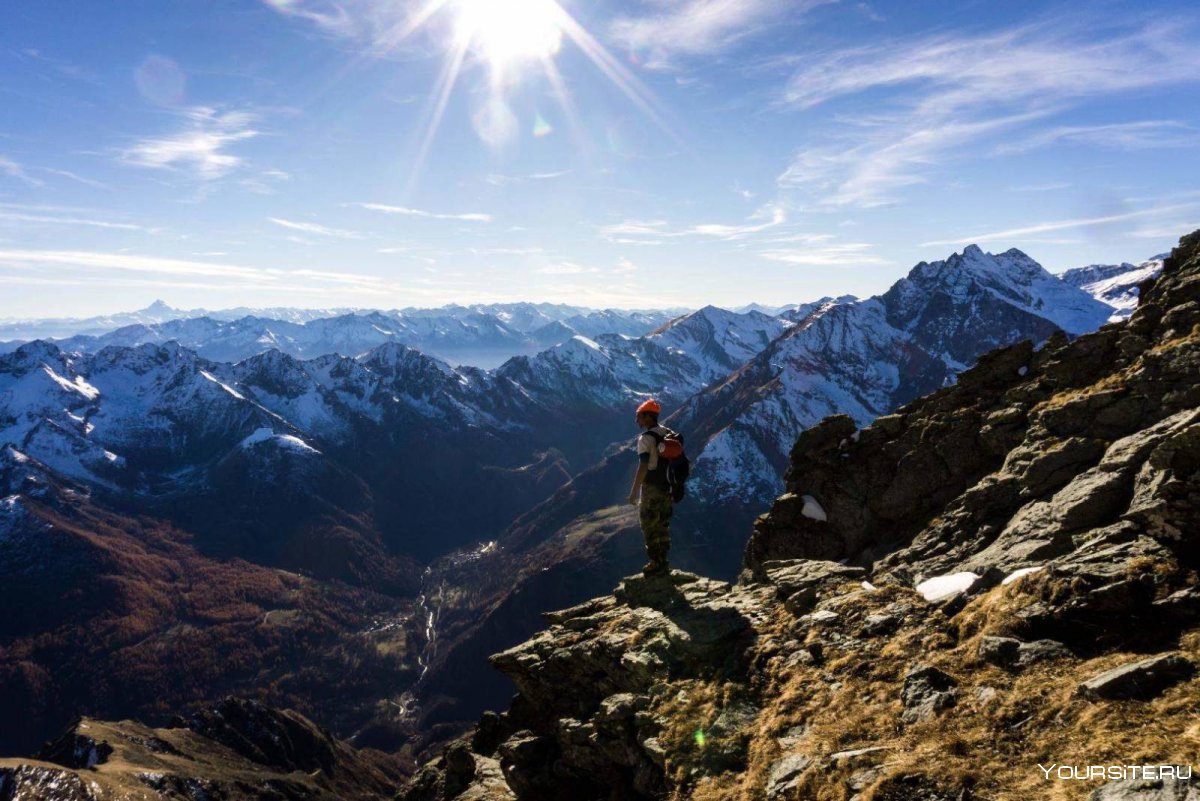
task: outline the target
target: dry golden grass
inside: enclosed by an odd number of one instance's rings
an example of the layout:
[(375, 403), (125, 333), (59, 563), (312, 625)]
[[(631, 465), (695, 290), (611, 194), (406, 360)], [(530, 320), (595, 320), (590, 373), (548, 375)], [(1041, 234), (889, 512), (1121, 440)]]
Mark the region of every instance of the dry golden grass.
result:
[[(910, 602), (916, 611), (893, 635), (863, 639), (845, 651), (833, 646), (822, 628), (810, 628), (805, 643), (824, 643), (824, 664), (786, 666), (785, 654), (769, 657), (761, 686), (755, 687), (763, 710), (749, 730), (746, 767), (699, 779), (694, 772), (703, 762), (692, 740), (694, 721), (714, 719), (725, 705), (743, 696), (745, 688), (719, 683), (680, 682), (670, 689), (683, 690), (656, 710), (673, 723), (662, 737), (670, 755), (667, 771), (679, 788), (673, 798), (682, 801), (762, 801), (771, 764), (790, 753), (804, 754), (814, 760), (792, 798), (819, 801), (847, 801), (852, 795), (846, 781), (872, 759), (848, 766), (830, 766), (827, 758), (834, 752), (873, 746), (888, 746), (877, 759), (881, 769), (862, 790), (862, 801), (900, 801), (909, 786), (897, 780), (907, 774), (946, 788), (971, 785), (974, 798), (1000, 801), (1084, 799), (1100, 782), (1047, 780), (1037, 765), (1191, 764), (1200, 748), (1200, 679), (1175, 686), (1153, 701), (1090, 702), (1074, 696), (1079, 683), (1109, 668), (1145, 657), (1134, 653), (1111, 653), (1095, 659), (1066, 658), (1037, 663), (1017, 673), (983, 662), (977, 655), (981, 636), (1021, 634), (1016, 610), (1038, 599), (1056, 597), (1070, 589), (1062, 579), (1038, 572), (976, 598), (953, 620), (921, 610), (922, 603), (910, 590), (888, 586), (871, 593), (851, 592), (822, 602), (842, 615), (834, 630), (852, 635), (863, 618), (895, 602)], [(958, 704), (931, 720), (905, 727), (900, 724), (900, 691), (905, 673), (917, 663), (932, 664), (958, 679)], [(772, 630), (761, 633), (759, 644), (786, 642), (795, 620), (783, 613)], [(1179, 650), (1200, 664), (1200, 630), (1192, 630), (1180, 639)], [(778, 740), (796, 726), (804, 726), (804, 736), (787, 749)], [(1173, 566), (1147, 561), (1131, 566), (1135, 571), (1170, 572)]]

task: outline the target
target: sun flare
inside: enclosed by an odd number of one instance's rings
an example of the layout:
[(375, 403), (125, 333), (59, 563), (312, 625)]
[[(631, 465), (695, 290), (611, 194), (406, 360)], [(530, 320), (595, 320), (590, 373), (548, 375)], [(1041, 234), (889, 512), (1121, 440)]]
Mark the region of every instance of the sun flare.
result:
[(563, 12), (554, 0), (456, 0), (456, 35), (460, 44), (469, 48), (489, 65), (495, 73), (502, 73), (525, 62), (543, 62), (557, 54), (563, 43)]

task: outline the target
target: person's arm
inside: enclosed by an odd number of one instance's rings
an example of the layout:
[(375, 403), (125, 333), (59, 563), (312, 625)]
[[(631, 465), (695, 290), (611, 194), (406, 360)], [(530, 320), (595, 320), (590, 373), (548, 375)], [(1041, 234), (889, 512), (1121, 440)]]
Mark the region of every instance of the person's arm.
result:
[(648, 460), (644, 459), (639, 462), (638, 470), (635, 475), (628, 499), (629, 504), (634, 505), (638, 505), (641, 487), (646, 475), (648, 468)]

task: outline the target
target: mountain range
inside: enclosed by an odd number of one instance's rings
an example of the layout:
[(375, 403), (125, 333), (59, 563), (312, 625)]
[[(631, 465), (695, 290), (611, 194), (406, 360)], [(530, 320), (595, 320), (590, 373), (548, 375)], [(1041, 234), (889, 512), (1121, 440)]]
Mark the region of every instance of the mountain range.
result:
[[(35, 563), (51, 596), (66, 588), (84, 560), (73, 548), (47, 547), (42, 531), (64, 531), (93, 549), (95, 529), (125, 532), (100, 578), (105, 589), (39, 629), (36, 606), (0, 646), (20, 659), (20, 680), (42, 688), (11, 712), (26, 721), (0, 748), (27, 748), (85, 705), (95, 715), (156, 715), (165, 707), (138, 682), (142, 663), (175, 708), (210, 702), (216, 689), (255, 688), (250, 675), (189, 685), (176, 665), (147, 658), (121, 667), (122, 692), (95, 689), (113, 663), (92, 659), (91, 690), (69, 684), (81, 654), (101, 655), (116, 643), (169, 644), (181, 631), (202, 639), (213, 654), (235, 629), (197, 624), (191, 612), (166, 601), (194, 573), (205, 596), (221, 570), (183, 565), (233, 565), (254, 585), (298, 581), (303, 588), (263, 595), (229, 616), (254, 630), (287, 619), (298, 637), (312, 637), (313, 622), (345, 614), (340, 596), (368, 593), (380, 611), (372, 623), (355, 617), (357, 629), (389, 632), (384, 642), (341, 637), (322, 627), (322, 652), (343, 658), (367, 646), (378, 658), (352, 657), (371, 671), (335, 721), (339, 733), (392, 748), (412, 735), (454, 730), (507, 689), (481, 668), (483, 656), (526, 636), (542, 608), (590, 596), (629, 571), (641, 555), (632, 514), (618, 509), (630, 476), (630, 408), (651, 394), (675, 410), (666, 423), (685, 432), (697, 479), (675, 525), (677, 561), (721, 576), (735, 573), (750, 522), (782, 488), (791, 441), (828, 413), (846, 413), (864, 423), (924, 393), (946, 386), (984, 350), (1023, 339), (1044, 340), (1058, 330), (1078, 335), (1102, 325), (1114, 309), (1054, 277), (1017, 250), (994, 256), (972, 247), (943, 261), (919, 265), (887, 293), (871, 299), (829, 298), (768, 314), (756, 309), (735, 313), (713, 307), (659, 318), (522, 305), (358, 313), (302, 320), (179, 318), (58, 343), (31, 341), (0, 357), (0, 444), (5, 444), (0, 530), (35, 556), (0, 564), (9, 587)], [(494, 369), (455, 367), (387, 335), (401, 329), (432, 339), (453, 314), (458, 328), (489, 314), (511, 331), (549, 326), (568, 337), (532, 355), (515, 355)], [(321, 682), (331, 665), (281, 659), (268, 697), (333, 722)], [(124, 558), (150, 530), (159, 533), (156, 595), (138, 592), (150, 563)], [(301, 354), (262, 345), (259, 325)], [(231, 361), (204, 355), (242, 347), (253, 352)], [(640, 333), (585, 328), (589, 320), (603, 329), (626, 323)], [(168, 335), (196, 331), (190, 346)], [(44, 647), (75, 640), (76, 649)], [(144, 639), (118, 639), (128, 629)]]
[[(71, 720), (31, 758), (0, 759), (0, 797), (38, 801), (97, 801), (101, 798), (361, 799), (512, 801), (672, 797), (682, 801), (823, 798), (923, 801), (1044, 797), (1048, 791), (1103, 801), (1187, 800), (1199, 786), (1190, 771), (1200, 651), (1197, 534), (1200, 530), (1200, 231), (1165, 259), (1160, 277), (1141, 286), (1139, 307), (1128, 320), (1073, 337), (1064, 325), (1082, 325), (1095, 310), (1071, 293), (1011, 291), (1046, 285), (1019, 254), (964, 254), (916, 269), (882, 305), (931, 353), (952, 358), (949, 321), (930, 308), (970, 310), (975, 319), (1038, 325), (1047, 295), (1064, 301), (1041, 348), (1027, 338), (988, 352), (944, 385), (862, 425), (844, 413), (805, 428), (790, 450), (784, 491), (756, 521), (734, 585), (677, 570), (662, 578), (613, 577), (639, 551), (629, 507), (596, 508), (539, 540), (527, 525), (486, 546), (450, 554), (432, 564), (414, 601), (200, 554), (184, 530), (102, 508), (95, 486), (70, 480), (10, 446), (0, 456), (0, 535), (6, 617), (0, 624), (0, 712), (28, 741), (48, 712), (102, 703), (152, 717), (187, 710), (153, 725), (88, 716)], [(461, 611), (472, 604), (506, 646), (482, 652), (517, 693), (468, 718), (439, 676), (490, 675), (488, 667), (440, 657), (441, 640), (455, 653), (484, 644)], [(370, 699), (405, 670), (419, 692), (382, 702), (425, 714), (426, 734), (449, 742), (433, 757), (387, 742), (386, 714), (369, 714)], [(191, 681), (303, 707), (285, 712), (248, 698), (199, 699)], [(950, 285), (913, 304), (922, 279), (940, 275)], [(296, 435), (255, 430), (246, 448)], [(477, 604), (499, 581), (513, 586), (487, 607)], [(1053, 775), (1036, 770), (1049, 755), (1069, 769)], [(1099, 747), (1105, 770), (1079, 776)], [(529, 609), (544, 611), (545, 620), (522, 634)], [(582, 473), (546, 503), (559, 508)], [(304, 715), (352, 734), (348, 743)], [(308, 440), (278, 447), (310, 455)], [(604, 588), (563, 609), (562, 599)]]
[(94, 352), (111, 345), (132, 347), (144, 344), (178, 343), (207, 358), (220, 361), (237, 361), (274, 349), (302, 358), (333, 354), (357, 356), (388, 341), (403, 344), (445, 360), (492, 368), (512, 355), (535, 353), (577, 335), (590, 337), (610, 333), (638, 336), (664, 323), (680, 311), (596, 310), (565, 305), (522, 303), (508, 304), (451, 305), (435, 309), (408, 308), (401, 310), (233, 309), (216, 312), (174, 309), (160, 301), (141, 311), (91, 319), (12, 320), (0, 322), (0, 351), (13, 349), (28, 340), (54, 338), (63, 350)]

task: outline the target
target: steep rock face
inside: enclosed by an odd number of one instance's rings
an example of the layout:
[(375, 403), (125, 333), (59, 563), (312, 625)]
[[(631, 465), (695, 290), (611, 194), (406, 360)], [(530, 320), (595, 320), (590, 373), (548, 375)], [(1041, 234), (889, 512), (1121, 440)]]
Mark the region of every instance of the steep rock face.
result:
[(233, 801), (256, 799), (363, 799), (390, 799), (403, 773), (398, 759), (376, 752), (357, 751), (295, 712), (273, 709), (244, 699), (228, 698), (216, 706), (202, 710), (189, 719), (178, 719), (171, 728), (152, 729), (132, 721), (109, 723), (84, 717), (40, 752), (35, 760), (0, 760), (0, 798), (27, 801), (99, 801), (103, 799), (225, 799)]
[[(957, 385), (917, 401), (859, 431), (850, 418), (832, 418), (802, 434), (793, 450), (787, 492), (758, 524), (747, 555), (749, 569), (772, 558), (839, 558), (894, 567), (917, 564), (925, 574), (1012, 569), (1057, 556), (1092, 538), (1131, 539), (1142, 533), (1168, 534), (1188, 546), (1200, 527), (1186, 503), (1197, 479), (1191, 463), (1200, 411), (1200, 354), (1196, 238), (1183, 240), (1127, 325), (1112, 325), (1072, 342), (1056, 337), (1037, 353), (1027, 343), (988, 354), (977, 367), (961, 375)], [(827, 523), (802, 515), (803, 496), (813, 497), (827, 512)]]

